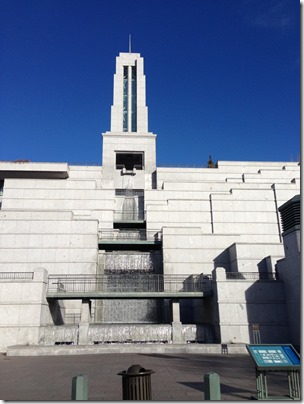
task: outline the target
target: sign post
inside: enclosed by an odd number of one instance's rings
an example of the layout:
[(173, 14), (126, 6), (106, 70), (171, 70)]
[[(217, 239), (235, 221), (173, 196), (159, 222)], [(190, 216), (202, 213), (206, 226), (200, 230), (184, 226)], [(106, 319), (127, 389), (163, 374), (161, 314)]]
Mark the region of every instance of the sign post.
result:
[[(300, 356), (291, 344), (274, 345), (266, 344), (249, 344), (245, 346), (256, 364), (256, 374), (257, 400), (272, 400), (285, 399), (300, 400), (300, 383), (299, 379), (300, 365)], [(267, 372), (283, 372), (287, 372), (289, 391), (289, 395), (284, 397), (268, 396), (267, 376)]]
[(253, 340), (254, 344), (261, 344), (261, 342), (259, 326), (258, 324), (254, 324), (252, 325), (253, 335)]

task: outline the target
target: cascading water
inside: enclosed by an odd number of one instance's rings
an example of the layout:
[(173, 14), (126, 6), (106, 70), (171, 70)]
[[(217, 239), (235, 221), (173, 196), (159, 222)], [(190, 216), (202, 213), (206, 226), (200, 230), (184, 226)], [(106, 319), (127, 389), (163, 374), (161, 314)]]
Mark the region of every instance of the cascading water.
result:
[(148, 253), (140, 252), (137, 253), (133, 251), (127, 252), (118, 251), (118, 252), (107, 253), (105, 257), (105, 266), (107, 274), (114, 273), (112, 274), (127, 273), (140, 273), (144, 272), (151, 273), (153, 272), (153, 262), (149, 252)]
[[(162, 258), (161, 251), (138, 251), (134, 250), (130, 251), (123, 250), (121, 251), (105, 251), (102, 255), (99, 273), (106, 276), (108, 291), (117, 292), (143, 292), (149, 290), (149, 286), (147, 281), (147, 277), (152, 274), (161, 273), (162, 267)], [(113, 338), (117, 340), (123, 339), (137, 339), (134, 333), (139, 333), (143, 328), (145, 324), (157, 324), (162, 322), (162, 302), (156, 299), (113, 299), (98, 301), (94, 324), (100, 324), (98, 330), (107, 330), (106, 333), (114, 333), (112, 327), (114, 327), (116, 337), (112, 336), (110, 340)], [(140, 221), (144, 219), (144, 200), (143, 192), (135, 191), (128, 187), (125, 191), (123, 201), (118, 197), (117, 204), (121, 210), (120, 216), (116, 221), (129, 222)], [(116, 234), (116, 239), (139, 240), (145, 239), (146, 233), (144, 228), (136, 229), (132, 228), (128, 229), (122, 226)], [(146, 329), (138, 340), (142, 340), (148, 334)], [(128, 328), (129, 337), (123, 336), (126, 332)], [(100, 336), (96, 335), (96, 341), (100, 340)]]
[(137, 220), (137, 206), (134, 197), (127, 197), (124, 199), (122, 212), (123, 216), (122, 219), (125, 220), (129, 220), (134, 221), (132, 220)]
[[(142, 292), (147, 291), (147, 279), (145, 275), (154, 274), (154, 264), (150, 252), (128, 252), (117, 251), (105, 254), (105, 267), (104, 274), (107, 275), (109, 291), (129, 291)], [(160, 322), (161, 311), (160, 310), (161, 304), (153, 299), (125, 299), (121, 300), (115, 299), (113, 300), (103, 301), (102, 308), (102, 316), (98, 316), (95, 321), (105, 323), (156, 323)], [(117, 282), (117, 275), (119, 275), (119, 282)]]
[(70, 325), (58, 326), (48, 325), (50, 326), (41, 327), (41, 333), (40, 344), (44, 345), (65, 344), (70, 344), (77, 345), (78, 341), (78, 325)]
[(89, 344), (106, 343), (126, 343), (130, 342), (135, 343), (171, 343), (171, 324), (151, 324), (147, 325), (143, 324), (113, 324), (95, 325), (91, 324), (89, 328), (88, 336)]
[[(123, 323), (119, 324), (90, 324), (88, 329), (87, 340), (88, 345), (112, 343), (172, 343), (172, 328), (171, 324), (128, 324)], [(58, 344), (77, 345), (78, 341), (79, 329), (78, 325), (69, 325), (53, 326), (49, 326), (41, 327), (40, 345), (50, 346)], [(196, 324), (182, 324), (182, 343), (214, 343), (214, 334), (212, 325), (206, 324), (194, 325)]]

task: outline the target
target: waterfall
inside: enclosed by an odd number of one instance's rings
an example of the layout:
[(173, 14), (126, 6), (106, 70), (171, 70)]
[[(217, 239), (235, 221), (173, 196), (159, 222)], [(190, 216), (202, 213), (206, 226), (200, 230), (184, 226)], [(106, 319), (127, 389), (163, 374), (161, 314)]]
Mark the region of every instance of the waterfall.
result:
[(129, 252), (115, 251), (117, 252), (107, 253), (105, 257), (105, 273), (114, 273), (118, 274), (121, 272), (126, 272), (131, 273), (135, 271), (140, 272), (153, 272), (153, 263), (149, 252), (135, 252), (133, 251)]
[[(131, 291), (138, 289), (137, 291), (145, 291), (147, 286), (145, 275), (147, 275), (155, 273), (155, 266), (150, 252), (122, 251), (115, 251), (105, 253), (104, 268), (104, 274), (107, 275), (107, 283), (109, 291), (127, 291)], [(160, 323), (162, 318), (162, 302), (155, 299), (124, 299), (122, 300), (114, 299), (103, 301), (95, 321), (103, 323)], [(119, 274), (119, 280), (117, 277)]]
[(126, 196), (123, 203), (122, 210), (122, 219), (128, 221), (137, 220), (137, 205), (134, 196)]
[[(111, 343), (172, 343), (172, 328), (171, 324), (133, 324), (121, 323), (119, 324), (90, 324), (88, 331), (88, 345)], [(78, 325), (64, 325), (56, 326), (50, 325), (41, 327), (41, 332), (40, 345), (50, 346), (59, 344), (78, 345), (78, 337), (79, 329)], [(209, 324), (182, 324), (182, 337), (183, 343), (215, 343), (213, 326)]]

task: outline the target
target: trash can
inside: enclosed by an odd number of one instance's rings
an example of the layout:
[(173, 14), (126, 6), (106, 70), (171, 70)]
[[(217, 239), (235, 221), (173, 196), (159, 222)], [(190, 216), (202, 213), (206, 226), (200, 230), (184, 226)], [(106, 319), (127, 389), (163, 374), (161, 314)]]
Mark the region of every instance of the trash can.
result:
[(129, 367), (126, 371), (122, 371), (117, 374), (122, 376), (122, 384), (123, 400), (152, 400), (151, 379), (151, 374), (156, 372), (150, 369), (144, 369), (140, 364), (136, 364)]

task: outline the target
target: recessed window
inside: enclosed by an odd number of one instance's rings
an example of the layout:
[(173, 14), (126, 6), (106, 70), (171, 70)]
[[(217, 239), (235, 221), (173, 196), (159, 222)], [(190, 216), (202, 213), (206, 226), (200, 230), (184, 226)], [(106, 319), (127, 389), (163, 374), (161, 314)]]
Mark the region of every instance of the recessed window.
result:
[(126, 132), (128, 131), (128, 67), (126, 66), (124, 66), (123, 71), (123, 131)]
[(134, 169), (135, 168), (138, 170), (142, 170), (144, 166), (144, 162), (143, 153), (141, 152), (132, 153), (134, 152), (127, 153), (129, 152), (122, 153), (118, 152), (120, 153), (116, 153), (116, 169), (122, 169), (124, 168), (129, 171)]
[(123, 132), (137, 132), (137, 75), (136, 66), (123, 66)]
[(132, 105), (131, 118), (131, 122), (132, 126), (131, 128), (132, 132), (136, 132), (137, 130), (137, 86), (136, 67), (134, 66), (132, 66), (132, 96), (131, 100)]

